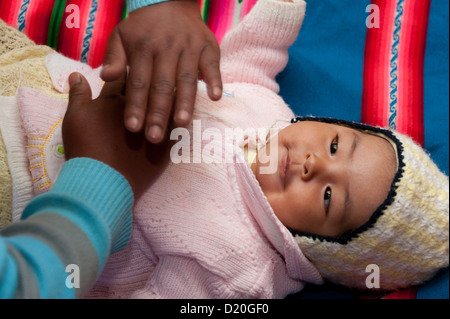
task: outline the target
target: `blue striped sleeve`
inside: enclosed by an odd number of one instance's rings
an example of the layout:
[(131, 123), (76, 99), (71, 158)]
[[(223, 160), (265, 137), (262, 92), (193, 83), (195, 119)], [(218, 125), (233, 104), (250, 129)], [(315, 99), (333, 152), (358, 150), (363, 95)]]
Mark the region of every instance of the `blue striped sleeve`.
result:
[(81, 297), (95, 281), (110, 254), (125, 247), (128, 242), (131, 232), (133, 193), (126, 179), (116, 171), (103, 163), (88, 158), (77, 158), (69, 161), (64, 165), (52, 190), (33, 199), (27, 206), (20, 221), (2, 229), (0, 233), (0, 298), (68, 298)]

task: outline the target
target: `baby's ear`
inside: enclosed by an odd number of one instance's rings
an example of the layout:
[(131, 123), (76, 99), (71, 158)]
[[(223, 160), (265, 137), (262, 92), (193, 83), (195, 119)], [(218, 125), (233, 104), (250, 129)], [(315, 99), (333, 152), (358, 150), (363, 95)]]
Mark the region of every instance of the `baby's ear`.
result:
[(64, 150), (62, 136), (62, 121), (67, 108), (67, 101), (46, 95), (37, 90), (25, 87), (19, 88), (19, 109), (23, 127), (25, 132), (27, 152), (29, 167), (32, 178), (33, 191), (35, 195), (41, 194), (50, 190), (58, 175), (64, 162)]

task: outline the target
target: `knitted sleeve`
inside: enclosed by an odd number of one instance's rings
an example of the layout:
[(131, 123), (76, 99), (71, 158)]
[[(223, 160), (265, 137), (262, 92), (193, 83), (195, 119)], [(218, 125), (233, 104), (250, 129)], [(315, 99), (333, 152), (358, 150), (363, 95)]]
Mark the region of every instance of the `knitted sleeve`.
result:
[(131, 210), (133, 203), (133, 194), (130, 186), (124, 177), (110, 167), (93, 159), (77, 158), (69, 161), (64, 165), (56, 182), (50, 192), (35, 197), (27, 206), (22, 216), (22, 221), (14, 223), (0, 231), (0, 298), (70, 298), (81, 297), (92, 285), (100, 273), (109, 255), (125, 247), (128, 242), (131, 231)]
[(288, 61), (288, 49), (296, 39), (304, 18), (306, 3), (302, 0), (293, 0), (293, 3), (280, 0), (259, 0), (247, 16), (233, 29), (228, 32), (221, 44), (221, 70), (224, 83), (244, 82), (262, 85), (278, 93), (280, 88), (275, 79), (276, 75), (284, 69)]
[(127, 0), (127, 9), (129, 13), (137, 9), (147, 6), (164, 2), (169, 0)]

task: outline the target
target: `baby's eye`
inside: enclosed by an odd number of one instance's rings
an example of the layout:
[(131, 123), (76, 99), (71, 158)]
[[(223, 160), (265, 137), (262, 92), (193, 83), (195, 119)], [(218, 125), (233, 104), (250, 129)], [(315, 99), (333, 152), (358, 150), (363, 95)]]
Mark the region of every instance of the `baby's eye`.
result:
[(324, 194), (324, 201), (326, 212), (328, 212), (329, 207), (331, 199), (331, 188), (329, 187), (327, 187)]
[(331, 155), (334, 155), (336, 153), (338, 146), (338, 136), (336, 136), (332, 142), (330, 146), (330, 151)]

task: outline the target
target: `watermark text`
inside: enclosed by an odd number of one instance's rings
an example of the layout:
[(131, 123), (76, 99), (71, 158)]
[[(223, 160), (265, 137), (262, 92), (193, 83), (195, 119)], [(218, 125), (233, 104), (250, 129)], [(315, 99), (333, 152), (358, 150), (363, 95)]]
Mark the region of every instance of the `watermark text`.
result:
[(378, 5), (374, 4), (368, 4), (366, 8), (366, 12), (370, 13), (369, 14), (366, 19), (366, 27), (370, 29), (371, 28), (380, 28), (380, 11)]

